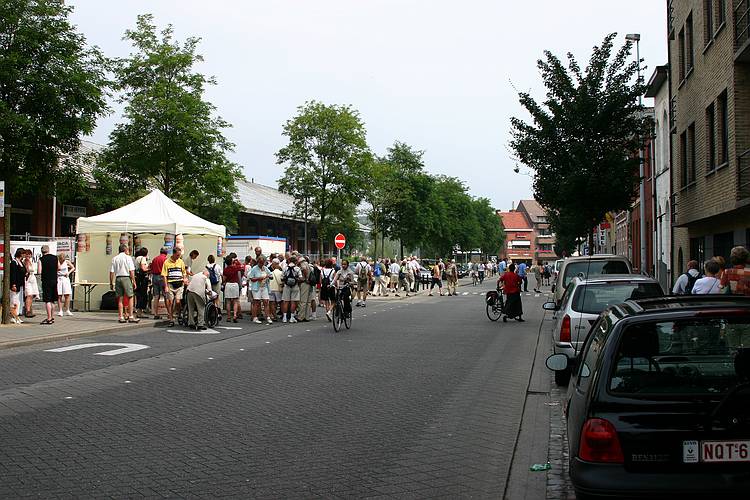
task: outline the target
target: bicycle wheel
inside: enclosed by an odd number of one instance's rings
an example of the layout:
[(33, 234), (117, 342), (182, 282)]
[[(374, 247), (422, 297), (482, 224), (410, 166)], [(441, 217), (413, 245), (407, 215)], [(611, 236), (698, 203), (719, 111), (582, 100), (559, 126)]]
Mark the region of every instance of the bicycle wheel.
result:
[(188, 308), (186, 303), (182, 302), (180, 310), (177, 316), (178, 324), (185, 327), (189, 325), (189, 314)]
[(490, 320), (494, 322), (499, 320), (502, 312), (497, 302), (494, 304), (486, 304), (486, 312), (487, 316)]
[(208, 303), (205, 309), (204, 318), (205, 316), (205, 323), (207, 327), (212, 328), (218, 323), (218, 310), (214, 303)]
[(337, 302), (333, 309), (332, 319), (333, 327), (335, 332), (339, 332), (341, 328), (342, 318), (342, 314), (343, 312), (339, 302)]
[(352, 320), (352, 314), (350, 313), (343, 312), (343, 307), (342, 309), (344, 321), (344, 324), (347, 330), (351, 328)]

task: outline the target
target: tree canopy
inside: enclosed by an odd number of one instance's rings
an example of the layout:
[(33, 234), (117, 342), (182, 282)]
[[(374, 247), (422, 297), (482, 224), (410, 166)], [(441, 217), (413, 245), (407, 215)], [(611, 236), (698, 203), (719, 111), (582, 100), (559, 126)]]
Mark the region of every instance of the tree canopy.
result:
[(520, 103), (530, 114), (532, 121), (528, 123), (518, 118), (512, 118), (512, 147), (519, 160), (535, 171), (533, 188), (535, 199), (550, 212), (553, 229), (568, 240), (591, 232), (603, 219), (607, 211), (628, 210), (634, 199), (639, 178), (639, 160), (637, 154), (641, 138), (650, 129), (650, 119), (637, 99), (646, 90), (642, 81), (633, 81), (637, 71), (637, 60), (629, 61), (632, 45), (629, 41), (613, 55), (614, 33), (607, 36), (601, 45), (594, 48), (588, 65), (583, 71), (572, 54), (568, 54), (566, 67), (557, 56), (546, 50), (545, 59), (537, 61), (546, 90), (546, 99), (540, 103), (525, 91), (519, 94)]
[(127, 30), (124, 38), (132, 43), (135, 51), (127, 57), (114, 60), (114, 66), (119, 100), (126, 104), (123, 114), (124, 121), (118, 124), (110, 135), (110, 142), (95, 173), (102, 200), (119, 204), (141, 196), (148, 188), (157, 188), (186, 208), (203, 217), (232, 228), (236, 226), (240, 207), (236, 200), (235, 180), (242, 177), (240, 169), (226, 157), (233, 147), (221, 131), (231, 125), (215, 114), (216, 107), (204, 99), (205, 88), (216, 83), (214, 79), (195, 71), (195, 65), (204, 60), (197, 50), (200, 38), (189, 37), (182, 43), (174, 39), (172, 25), (158, 32), (151, 15), (140, 15), (134, 30)]

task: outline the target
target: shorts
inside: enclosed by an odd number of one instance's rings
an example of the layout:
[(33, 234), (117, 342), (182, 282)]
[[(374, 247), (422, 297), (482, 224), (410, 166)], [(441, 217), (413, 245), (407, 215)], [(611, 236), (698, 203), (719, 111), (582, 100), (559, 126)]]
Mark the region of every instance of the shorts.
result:
[(212, 291), (218, 295), (220, 294), (221, 290), (221, 282), (218, 282), (214, 284), (211, 284), (211, 287)]
[(166, 296), (164, 289), (164, 276), (157, 274), (152, 274), (152, 293), (153, 297), (158, 298), (156, 297)]
[(57, 283), (57, 288), (58, 295), (72, 295), (72, 287), (71, 282), (69, 277), (65, 276), (59, 276)]
[(363, 280), (359, 279), (358, 282), (358, 290), (367, 290), (368, 288), (368, 281), (367, 279)]
[[(128, 297), (133, 297), (134, 293), (132, 281), (131, 281), (130, 277), (124, 276), (117, 276), (115, 283), (115, 288), (116, 296), (119, 297), (127, 296)], [(59, 293), (59, 286), (58, 291)]]
[(178, 288), (175, 288), (170, 284), (167, 285), (166, 294), (165, 296), (167, 300), (174, 301), (180, 301), (183, 299), (184, 287), (182, 283), (180, 283)]
[(260, 301), (265, 300), (269, 300), (270, 295), (267, 287), (261, 287), (257, 290), (252, 292), (252, 294), (253, 300)]
[(398, 275), (399, 274), (392, 274), (390, 277), (390, 284), (395, 286), (396, 285), (397, 285), (399, 280)]
[(229, 282), (225, 284), (224, 297), (226, 299), (238, 299), (240, 296), (240, 288), (238, 283)]
[(282, 292), (280, 291), (271, 291), (269, 295), (269, 299), (270, 301), (279, 303), (282, 302)]
[(57, 287), (57, 281), (49, 281), (45, 282), (43, 279), (42, 283), (42, 287), (43, 301), (46, 303), (53, 303), (58, 300)]
[(301, 295), (299, 286), (284, 286), (282, 293), (282, 301), (287, 302), (299, 302)]
[(327, 287), (321, 287), (320, 294), (320, 301), (328, 301), (332, 302), (335, 301), (336, 295), (336, 289), (331, 286)]

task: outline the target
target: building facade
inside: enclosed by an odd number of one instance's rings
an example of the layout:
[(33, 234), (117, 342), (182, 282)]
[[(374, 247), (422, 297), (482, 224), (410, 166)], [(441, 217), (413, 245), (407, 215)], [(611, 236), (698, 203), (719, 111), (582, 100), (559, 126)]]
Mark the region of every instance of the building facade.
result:
[(531, 224), (533, 232), (534, 245), (533, 246), (533, 263), (554, 261), (557, 258), (554, 250), (555, 240), (554, 234), (552, 234), (546, 212), (536, 200), (521, 200), (516, 210), (524, 215)]
[(714, 256), (728, 257), (732, 246), (747, 245), (750, 234), (750, 31), (748, 23), (750, 8), (746, 0), (672, 0), (667, 2), (668, 24), (671, 154), (672, 223), (673, 227), (672, 267), (674, 276), (684, 271), (687, 261), (693, 259), (702, 262)]
[(541, 262), (545, 263), (555, 261), (557, 257), (554, 251), (555, 238), (550, 228), (546, 212), (535, 200), (521, 200), (518, 207), (506, 212), (496, 211), (506, 235), (506, 243), (499, 253), (500, 258), (511, 259), (517, 263), (522, 261), (529, 265)]
[(669, 76), (669, 67), (665, 65), (656, 68), (648, 83), (648, 87), (645, 97), (653, 99), (654, 107), (654, 132), (650, 150), (653, 172), (652, 196), (653, 246), (654, 276), (660, 283), (665, 290), (671, 288), (672, 279), (671, 264), (671, 190), (670, 173)]

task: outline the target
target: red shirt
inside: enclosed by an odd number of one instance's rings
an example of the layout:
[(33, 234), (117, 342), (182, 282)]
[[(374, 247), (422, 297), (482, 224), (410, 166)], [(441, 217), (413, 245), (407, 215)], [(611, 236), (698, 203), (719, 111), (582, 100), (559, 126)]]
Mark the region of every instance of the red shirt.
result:
[(520, 293), (521, 289), (522, 278), (513, 272), (505, 272), (498, 280), (504, 284), (504, 291), (506, 295)]
[(741, 295), (750, 296), (750, 266), (737, 265), (725, 271), (721, 279), (721, 287), (730, 287), (730, 293), (734, 295)]
[(155, 275), (161, 275), (163, 269), (163, 265), (167, 258), (168, 258), (166, 254), (161, 254), (161, 253), (155, 257), (151, 262), (151, 273)]
[(244, 265), (240, 264), (236, 264), (225, 268), (223, 274), (227, 283), (239, 283), (239, 275), (243, 273), (244, 269)]

